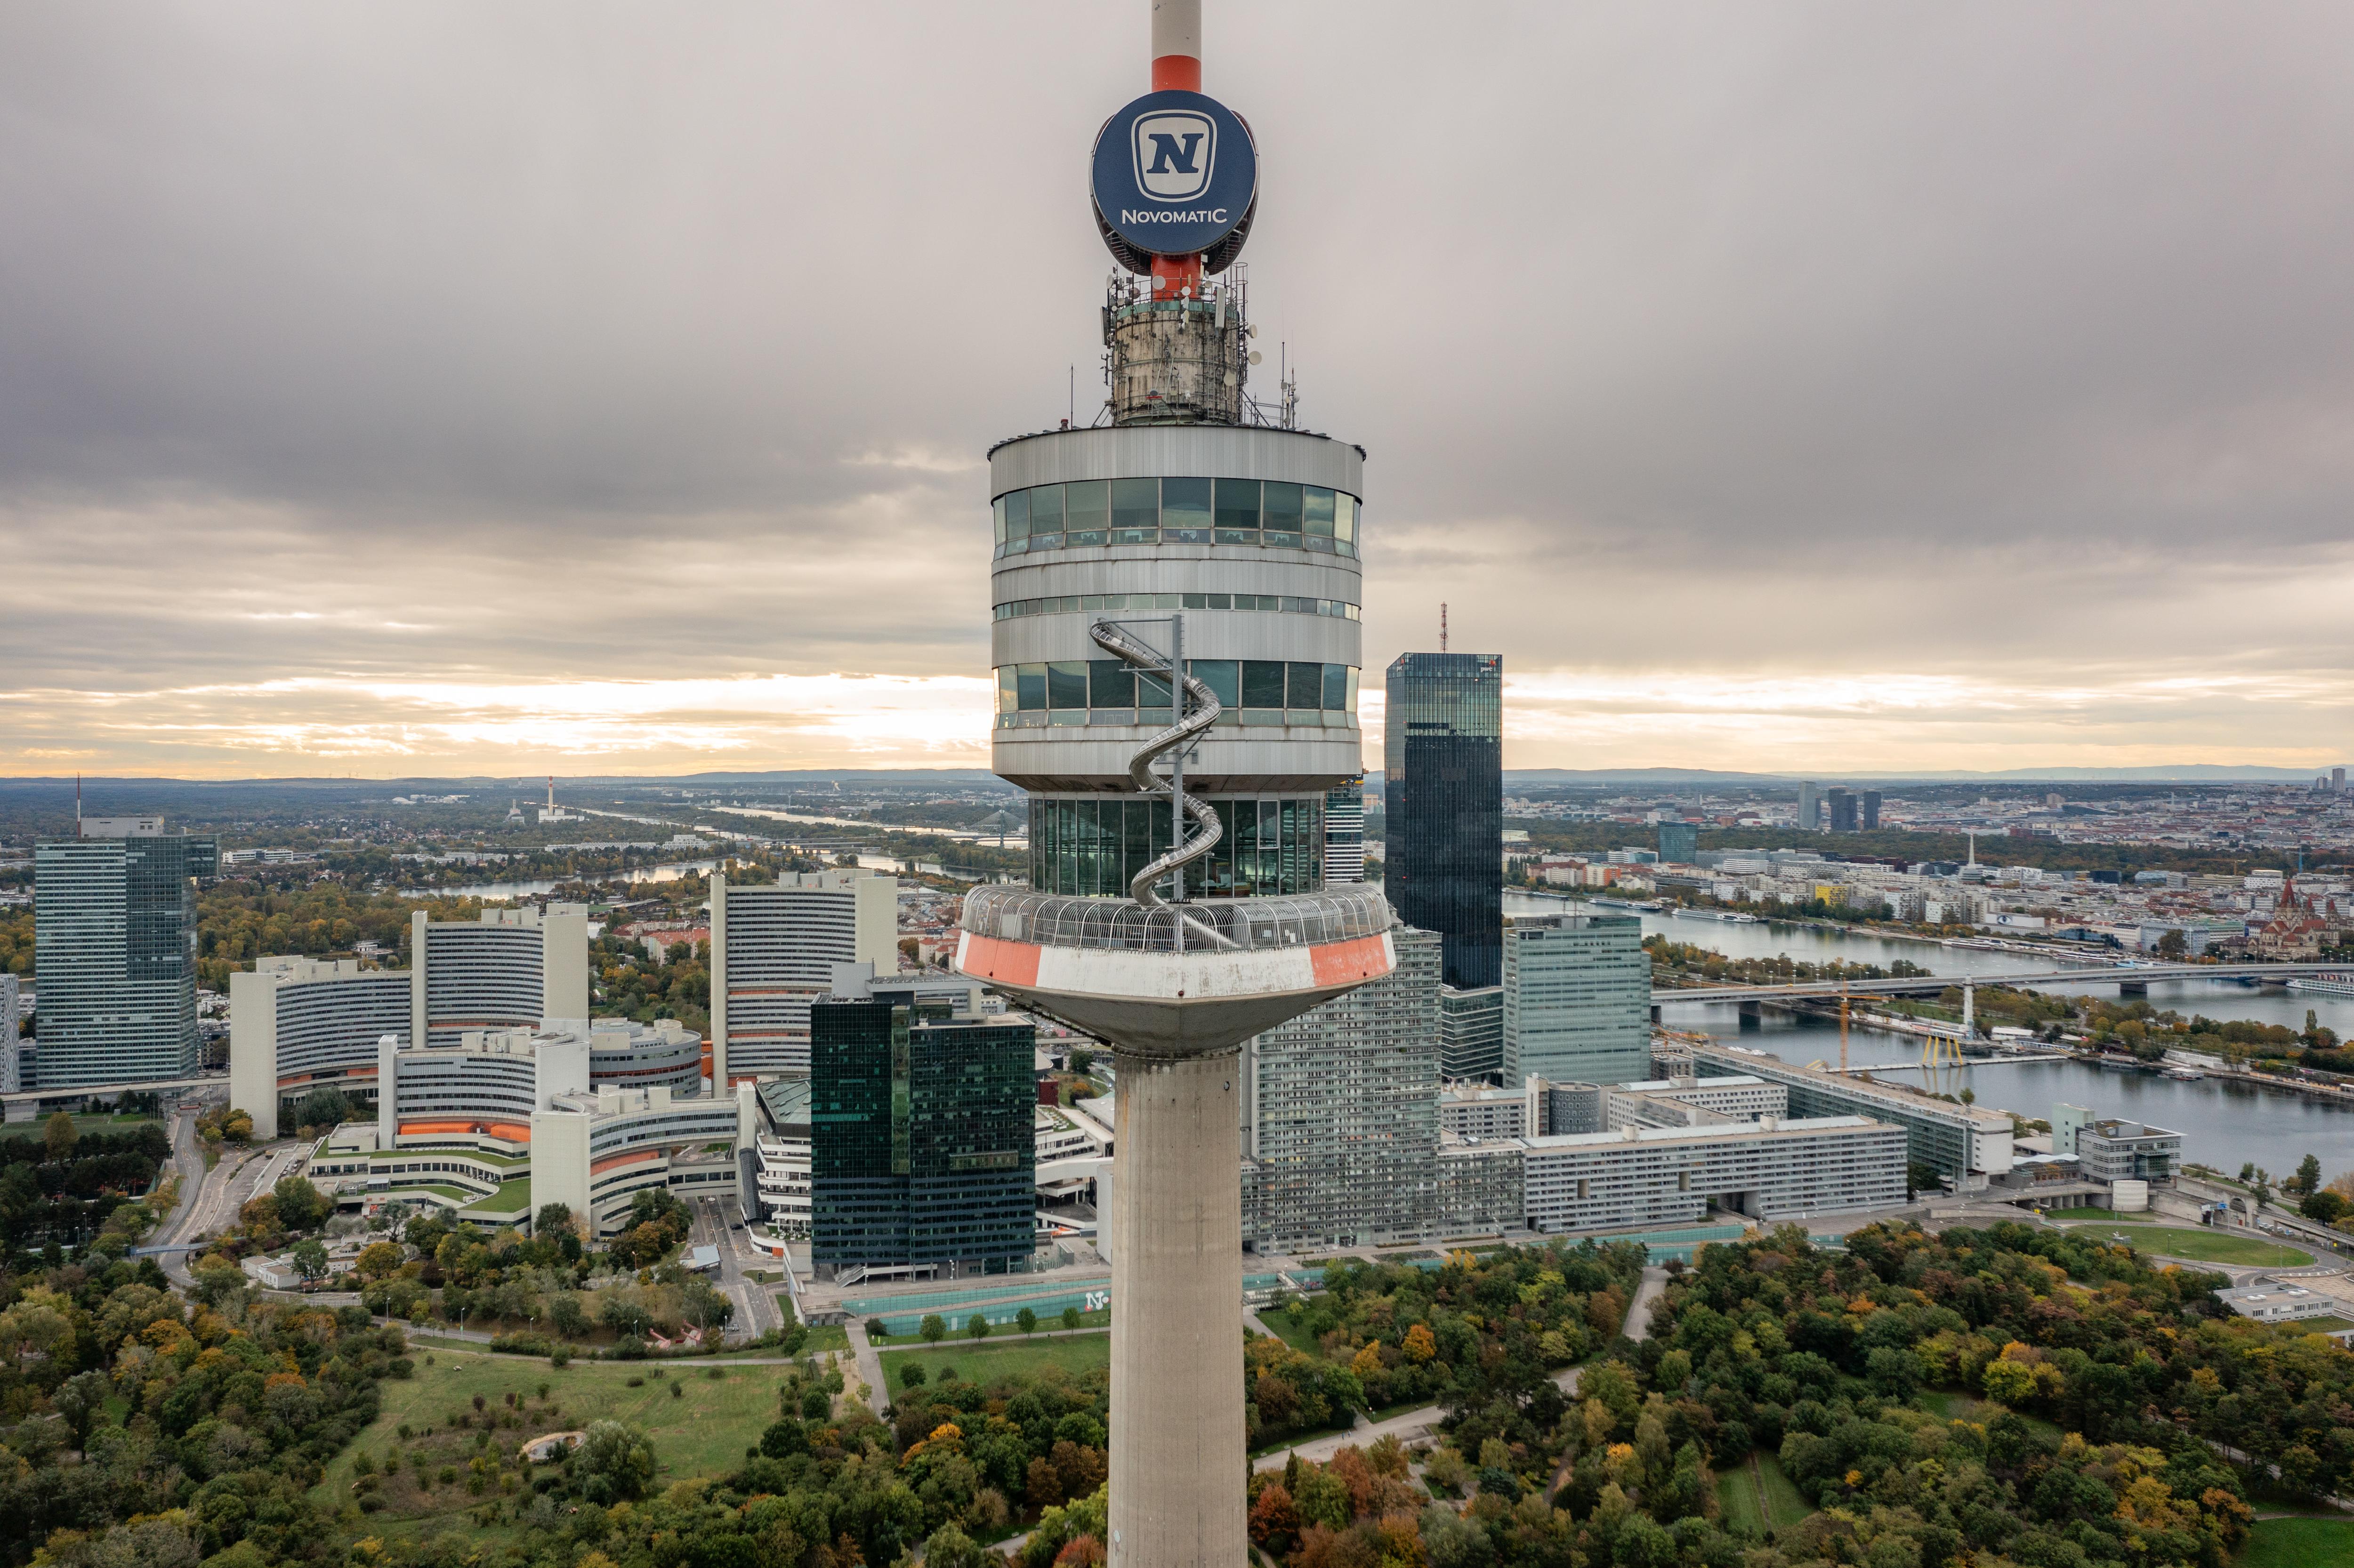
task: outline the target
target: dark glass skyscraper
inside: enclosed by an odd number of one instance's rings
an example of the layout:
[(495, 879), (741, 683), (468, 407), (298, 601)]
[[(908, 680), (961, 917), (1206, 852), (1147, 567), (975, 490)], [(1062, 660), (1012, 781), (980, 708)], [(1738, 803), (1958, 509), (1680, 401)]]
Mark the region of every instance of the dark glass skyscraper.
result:
[(917, 1004), (912, 995), (878, 983), (868, 999), (823, 1001), (811, 1007), (812, 1260), (831, 1277), (848, 1266), (964, 1265), (976, 1273), (997, 1270), (1032, 1252), (1034, 1225), (1033, 1027), (949, 1015), (946, 1004)]
[(217, 874), (217, 840), (164, 832), (160, 817), (90, 820), (77, 838), (37, 841), (35, 852), (38, 1087), (67, 1087), (192, 1076), (199, 1065), (196, 1011), (196, 883)]
[(1384, 778), (1386, 893), (1403, 922), (1443, 936), (1443, 981), (1460, 990), (1496, 986), (1501, 975), (1500, 655), (1405, 652), (1388, 668)]

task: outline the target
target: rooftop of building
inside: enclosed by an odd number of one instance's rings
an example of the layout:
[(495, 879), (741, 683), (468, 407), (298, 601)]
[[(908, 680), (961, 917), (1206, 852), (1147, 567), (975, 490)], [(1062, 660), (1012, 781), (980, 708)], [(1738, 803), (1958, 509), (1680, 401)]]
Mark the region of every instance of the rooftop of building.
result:
[(1717, 1124), (1665, 1128), (1630, 1127), (1613, 1131), (1544, 1135), (1521, 1140), (1532, 1150), (1557, 1150), (1628, 1144), (1647, 1146), (1680, 1142), (1720, 1142), (1737, 1138), (1795, 1136), (1853, 1128), (1884, 1128), (1888, 1125), (1859, 1115), (1839, 1117), (1784, 1119), (1768, 1118), (1755, 1121), (1732, 1121)]
[(2117, 1118), (2101, 1118), (2086, 1124), (2080, 1132), (2091, 1132), (2105, 1139), (2117, 1140), (2179, 1139), (2182, 1133), (2144, 1123)]

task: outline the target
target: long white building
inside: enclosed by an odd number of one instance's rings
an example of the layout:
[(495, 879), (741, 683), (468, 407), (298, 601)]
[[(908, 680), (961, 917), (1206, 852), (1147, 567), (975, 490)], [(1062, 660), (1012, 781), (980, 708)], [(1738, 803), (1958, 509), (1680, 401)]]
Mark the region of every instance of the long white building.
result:
[(1625, 1127), (1617, 1131), (1545, 1136), (1523, 1141), (1524, 1208), (1530, 1228), (1544, 1233), (1596, 1231), (1694, 1223), (1704, 1217), (1711, 1202), (1763, 1222), (1897, 1206), (1906, 1200), (1906, 1130), (1857, 1116), (1787, 1120), (1769, 1117), (1752, 1122), (1725, 1122), (1686, 1128)]
[(863, 962), (887, 975), (898, 967), (896, 878), (843, 870), (782, 874), (774, 884), (735, 885), (716, 871), (710, 879), (712, 1081), (719, 1086), (810, 1071), (810, 1006), (831, 993), (835, 966)]

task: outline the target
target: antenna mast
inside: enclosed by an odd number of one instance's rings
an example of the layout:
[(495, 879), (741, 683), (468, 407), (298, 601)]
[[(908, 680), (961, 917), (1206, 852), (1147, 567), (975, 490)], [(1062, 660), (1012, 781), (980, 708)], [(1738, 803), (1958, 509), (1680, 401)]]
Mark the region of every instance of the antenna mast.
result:
[(1447, 604), (1442, 600), (1441, 610), (1441, 623), (1440, 650), (1443, 653), (1447, 650), (1448, 641), (1447, 612)]

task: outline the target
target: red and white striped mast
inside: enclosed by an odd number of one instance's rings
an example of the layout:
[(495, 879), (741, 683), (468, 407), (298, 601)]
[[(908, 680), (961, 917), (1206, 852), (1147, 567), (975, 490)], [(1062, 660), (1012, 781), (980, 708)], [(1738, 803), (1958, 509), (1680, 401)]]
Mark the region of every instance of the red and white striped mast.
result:
[[(1151, 0), (1151, 44), (1150, 90), (1202, 91), (1201, 0)], [(1152, 299), (1162, 300), (1200, 297), (1204, 285), (1203, 256), (1199, 253), (1151, 257)]]

